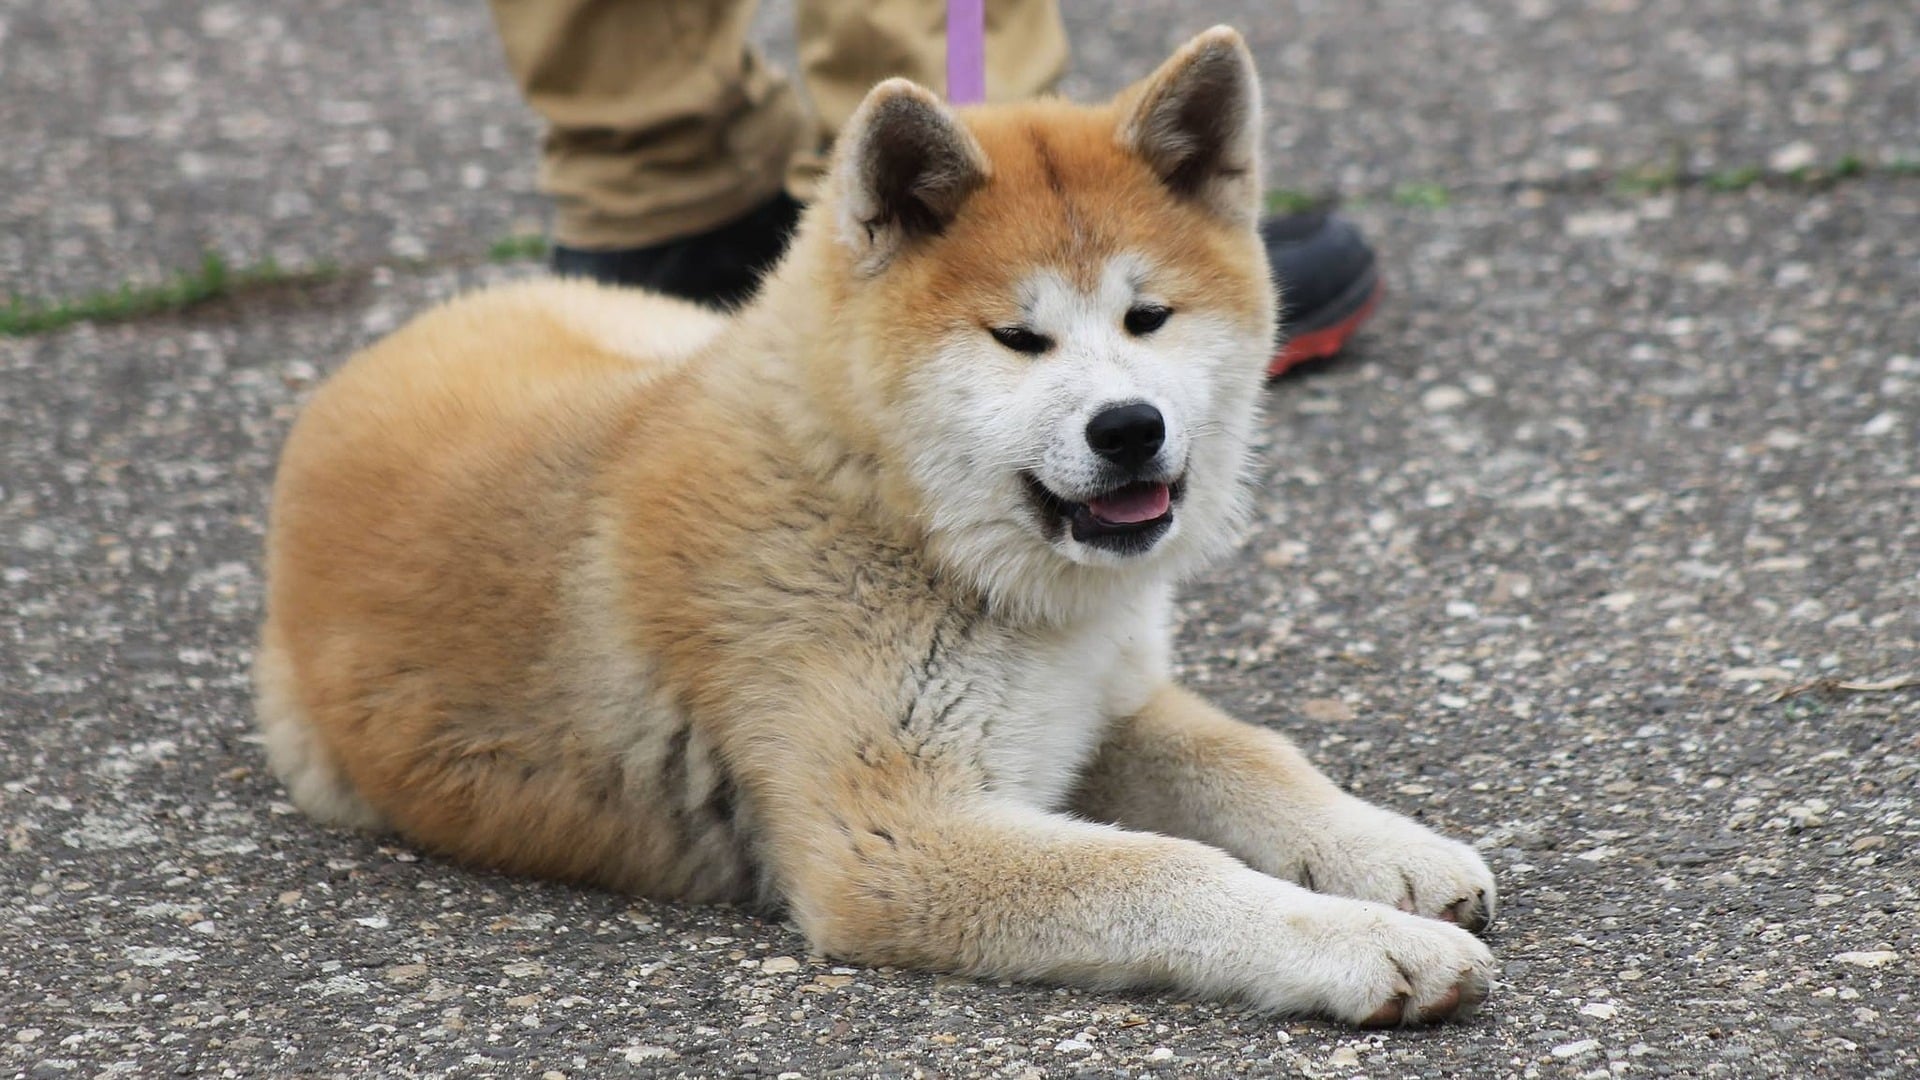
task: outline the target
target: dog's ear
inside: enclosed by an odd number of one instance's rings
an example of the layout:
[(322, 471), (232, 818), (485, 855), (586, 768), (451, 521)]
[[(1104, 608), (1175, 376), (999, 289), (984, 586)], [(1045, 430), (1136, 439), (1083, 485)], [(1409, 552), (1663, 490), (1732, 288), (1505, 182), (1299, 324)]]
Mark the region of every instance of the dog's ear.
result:
[(975, 139), (936, 95), (908, 80), (896, 78), (879, 83), (864, 99), (841, 135), (836, 169), (840, 203), (837, 209), (840, 240), (856, 253), (856, 263), (864, 274), (877, 272), (905, 247), (922, 238), (940, 233), (988, 176), (988, 160)]
[(1121, 94), (1123, 115), (1118, 137), (1123, 146), (1140, 156), (1178, 197), (1193, 201), (1231, 222), (1252, 221), (1259, 212), (1260, 97), (1253, 59), (1242, 37), (1230, 27), (1218, 26), (1201, 34), (1182, 47), (1152, 75)]

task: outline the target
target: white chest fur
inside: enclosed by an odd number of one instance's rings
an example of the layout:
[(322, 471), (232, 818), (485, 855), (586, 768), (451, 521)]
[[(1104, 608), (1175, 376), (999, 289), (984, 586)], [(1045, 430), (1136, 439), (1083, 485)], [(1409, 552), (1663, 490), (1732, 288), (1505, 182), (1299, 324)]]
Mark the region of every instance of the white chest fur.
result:
[(1111, 719), (1141, 708), (1154, 686), (1168, 675), (1170, 599), (1158, 593), (1145, 602), (1068, 628), (1039, 631), (988, 623), (934, 651), (914, 681), (914, 698), (904, 730), (927, 750), (962, 757), (978, 768), (988, 789), (1036, 807), (1055, 808), (1064, 800)]

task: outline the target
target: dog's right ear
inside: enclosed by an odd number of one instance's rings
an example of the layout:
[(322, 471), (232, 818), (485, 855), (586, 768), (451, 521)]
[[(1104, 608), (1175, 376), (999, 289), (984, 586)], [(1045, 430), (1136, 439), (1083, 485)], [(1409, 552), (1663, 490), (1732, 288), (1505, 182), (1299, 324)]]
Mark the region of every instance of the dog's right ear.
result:
[(989, 171), (987, 158), (976, 140), (937, 96), (907, 79), (893, 78), (875, 86), (842, 131), (835, 169), (840, 202), (837, 212), (839, 240), (854, 251), (861, 273), (876, 273), (914, 241), (940, 233), (959, 211), (966, 199), (985, 182)]

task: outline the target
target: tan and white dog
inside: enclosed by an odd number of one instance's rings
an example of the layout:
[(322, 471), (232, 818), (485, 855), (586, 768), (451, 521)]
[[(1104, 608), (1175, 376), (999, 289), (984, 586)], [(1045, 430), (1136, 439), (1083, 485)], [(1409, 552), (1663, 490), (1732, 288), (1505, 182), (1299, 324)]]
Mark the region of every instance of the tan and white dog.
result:
[(820, 952), (851, 960), (1107, 987), (1150, 985), (1379, 1026), (1466, 1015), (1486, 996), (1493, 957), (1472, 934), (1492, 917), (1496, 885), (1473, 850), (1341, 792), (1279, 734), (1232, 720), (1169, 681), (1170, 591), (1230, 545), (1247, 512), (1248, 441), (1274, 332), (1275, 299), (1257, 232), (1259, 99), (1252, 59), (1237, 33), (1220, 27), (1193, 40), (1148, 79), (1101, 108), (1046, 102), (955, 110), (904, 80), (875, 87), (843, 134), (832, 180), (758, 300), (730, 319), (645, 294), (554, 281), (500, 288), (446, 304), (353, 359), (314, 396), (291, 435), (278, 476), (269, 543), (270, 598), (256, 681), (269, 754), (297, 804), (320, 821), (388, 831), (474, 864), (674, 899), (784, 906)]

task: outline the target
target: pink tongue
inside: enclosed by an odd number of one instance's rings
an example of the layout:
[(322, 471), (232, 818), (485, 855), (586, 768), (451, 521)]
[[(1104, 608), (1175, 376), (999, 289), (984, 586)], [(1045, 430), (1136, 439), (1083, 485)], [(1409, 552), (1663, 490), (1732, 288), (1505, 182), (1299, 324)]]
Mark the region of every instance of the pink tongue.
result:
[(1094, 517), (1109, 524), (1132, 524), (1154, 520), (1164, 515), (1170, 507), (1170, 489), (1165, 483), (1130, 485), (1106, 497), (1088, 501), (1087, 508)]

